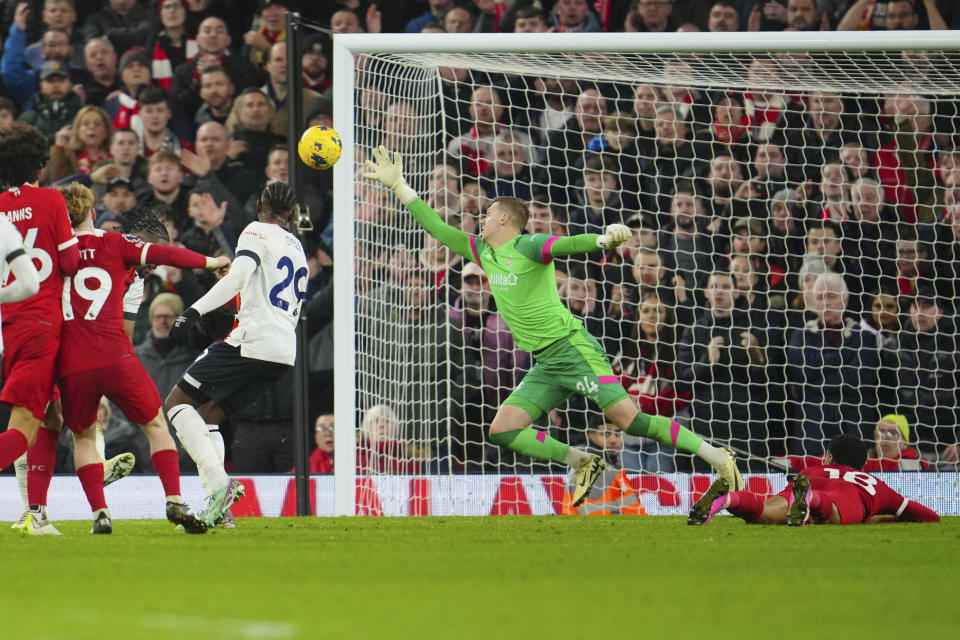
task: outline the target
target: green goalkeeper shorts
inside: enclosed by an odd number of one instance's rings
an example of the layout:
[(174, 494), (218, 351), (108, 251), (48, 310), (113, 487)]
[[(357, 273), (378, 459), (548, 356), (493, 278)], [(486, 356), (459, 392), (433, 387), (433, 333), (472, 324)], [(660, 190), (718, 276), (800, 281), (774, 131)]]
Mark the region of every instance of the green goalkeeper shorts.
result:
[(522, 408), (535, 420), (561, 404), (574, 392), (592, 400), (603, 412), (628, 394), (613, 371), (608, 359), (600, 344), (586, 329), (581, 329), (534, 355), (536, 364), (523, 378), (504, 403)]

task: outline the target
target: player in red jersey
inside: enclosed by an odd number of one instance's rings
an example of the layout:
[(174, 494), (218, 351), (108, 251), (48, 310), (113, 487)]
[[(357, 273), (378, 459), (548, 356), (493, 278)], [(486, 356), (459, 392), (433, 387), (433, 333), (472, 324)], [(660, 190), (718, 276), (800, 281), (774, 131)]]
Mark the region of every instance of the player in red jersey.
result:
[(152, 462), (159, 476), (167, 498), (166, 514), (170, 521), (182, 525), (190, 533), (203, 533), (207, 526), (185, 506), (180, 495), (178, 454), (161, 409), (161, 400), (155, 385), (137, 358), (123, 325), (123, 299), (129, 267), (160, 263), (186, 269), (226, 270), (231, 262), (226, 258), (210, 258), (185, 249), (148, 243), (134, 236), (103, 232), (94, 228), (92, 215), (93, 195), (87, 187), (74, 183), (63, 189), (74, 230), (79, 240), (81, 258), (78, 271), (65, 285), (63, 295), (64, 325), (56, 372), (62, 394), (64, 422), (75, 434), (75, 461), (78, 475), (94, 514), (93, 533), (109, 533), (113, 530), (103, 491), (103, 466), (95, 444), (95, 423), (100, 396), (105, 396), (118, 406), (130, 421), (140, 425), (150, 442)]
[(0, 401), (12, 407), (8, 430), (0, 435), (0, 471), (32, 447), (40, 456), (28, 455), (28, 463), (54, 465), (57, 432), (39, 428), (44, 421), (54, 429), (59, 429), (60, 417), (54, 398), (54, 367), (60, 340), (62, 317), (60, 300), (64, 275), (74, 275), (79, 261), (78, 246), (67, 215), (64, 199), (57, 190), (33, 187), (48, 158), (48, 144), (44, 134), (29, 125), (15, 123), (0, 135), (0, 213), (19, 230), (40, 277), (39, 293), (25, 300), (3, 305), (2, 314), (5, 349), (2, 367), (3, 388), (0, 392)]
[(889, 520), (919, 522), (939, 522), (940, 518), (934, 511), (899, 494), (873, 475), (861, 471), (867, 459), (867, 447), (858, 437), (850, 434), (841, 434), (830, 440), (823, 466), (807, 468), (800, 473), (786, 489), (762, 502), (759, 497), (747, 491), (728, 492), (727, 482), (719, 478), (690, 510), (688, 524), (706, 524), (715, 514), (724, 509), (750, 523), (801, 526), (808, 524), (858, 524), (867, 522), (876, 515), (890, 515)]
[[(0, 216), (0, 282), (4, 285), (0, 289), (0, 303), (18, 302), (36, 294), (39, 290), (39, 275), (24, 247), (21, 235), (13, 225), (4, 218)], [(14, 275), (14, 280), (7, 285), (8, 273)], [(3, 351), (2, 334), (0, 336), (0, 355)]]
[[(47, 493), (53, 474), (53, 464), (39, 465), (29, 465), (25, 462), (28, 456), (22, 456), (15, 465), (24, 505), (24, 511), (19, 520), (11, 527), (26, 535), (60, 535), (47, 514)], [(136, 236), (145, 242), (167, 245), (170, 241), (166, 228), (148, 209), (135, 209), (124, 214), (121, 226), (123, 232)], [(132, 469), (135, 463), (135, 456), (129, 452), (120, 454), (108, 460), (104, 459), (105, 444), (102, 433), (102, 425), (97, 421), (94, 434), (99, 460), (104, 466), (104, 487), (126, 476)], [(137, 273), (151, 271), (154, 264), (128, 269), (125, 284), (135, 279), (141, 284), (139, 288), (127, 287), (123, 298), (124, 316), (124, 331), (129, 339), (133, 331), (133, 322), (130, 316), (131, 310), (134, 318), (140, 306), (143, 293), (142, 280)], [(77, 194), (74, 184), (58, 188), (65, 194)], [(55, 427), (45, 423), (46, 429), (55, 430), (54, 443), (59, 435), (59, 425)], [(81, 207), (86, 205), (86, 201), (78, 201), (71, 196), (70, 201)], [(38, 446), (34, 445), (30, 452), (35, 452)], [(45, 430), (39, 433), (46, 435)]]

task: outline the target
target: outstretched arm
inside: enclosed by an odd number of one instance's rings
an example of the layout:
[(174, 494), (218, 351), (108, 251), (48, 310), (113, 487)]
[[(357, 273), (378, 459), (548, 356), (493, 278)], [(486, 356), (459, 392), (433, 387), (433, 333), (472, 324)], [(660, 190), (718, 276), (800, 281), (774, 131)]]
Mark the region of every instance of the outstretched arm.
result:
[(473, 254), (469, 235), (445, 223), (433, 208), (426, 204), (406, 182), (403, 177), (401, 154), (394, 152), (392, 160), (387, 149), (382, 145), (372, 152), (375, 161), (367, 160), (366, 165), (370, 171), (364, 174), (365, 178), (376, 180), (391, 190), (410, 212), (414, 218), (430, 235), (455, 252), (469, 259)]
[(912, 522), (939, 522), (940, 518), (938, 514), (932, 510), (915, 501), (909, 500), (905, 509), (897, 516), (897, 520)]
[(471, 236), (458, 229), (447, 224), (442, 220), (435, 210), (417, 196), (411, 203), (404, 203), (417, 222), (433, 237), (458, 254), (469, 259), (473, 256), (470, 244)]
[(927, 11), (930, 30), (947, 30), (948, 27), (942, 15), (937, 7), (936, 0), (924, 0), (924, 5)]
[(231, 266), (229, 273), (221, 279), (202, 297), (191, 306), (200, 316), (204, 315), (222, 306), (233, 299), (244, 287), (258, 266), (257, 262), (246, 254), (237, 257)]
[(837, 31), (853, 30), (857, 30), (864, 21), (864, 13), (871, 0), (857, 0), (850, 7), (837, 25)]
[(632, 231), (624, 225), (618, 224), (608, 225), (605, 234), (582, 234), (566, 237), (556, 237), (550, 246), (550, 255), (556, 257), (615, 248), (627, 241), (632, 235)]
[(238, 255), (236, 260), (230, 265), (230, 271), (223, 277), (203, 296), (181, 314), (175, 321), (169, 335), (174, 344), (187, 344), (190, 328), (198, 322), (202, 316), (219, 308), (234, 298), (244, 287), (259, 265), (259, 259), (254, 257), (249, 251)]
[(14, 281), (0, 289), (0, 302), (9, 303), (21, 301), (37, 293), (39, 289), (39, 275), (29, 255), (21, 248), (13, 252), (6, 257), (11, 272), (15, 277)]

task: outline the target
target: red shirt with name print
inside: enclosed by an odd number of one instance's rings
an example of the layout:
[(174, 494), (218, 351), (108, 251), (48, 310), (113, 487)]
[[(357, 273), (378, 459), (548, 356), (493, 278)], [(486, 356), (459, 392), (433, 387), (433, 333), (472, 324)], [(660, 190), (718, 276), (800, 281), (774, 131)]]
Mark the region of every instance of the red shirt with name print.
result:
[(61, 318), (61, 296), (64, 275), (71, 275), (77, 271), (79, 257), (77, 239), (73, 232), (63, 196), (58, 190), (25, 185), (0, 192), (0, 214), (7, 218), (18, 230), (23, 238), (24, 247), (32, 258), (39, 275), (40, 285), (38, 293), (22, 301), (3, 304), (3, 322), (7, 323), (29, 319), (39, 319), (59, 326)]
[(78, 233), (80, 252), (80, 265), (76, 274), (67, 284), (63, 293), (63, 325), (57, 375), (63, 377), (74, 373), (113, 366), (126, 358), (136, 358), (132, 345), (123, 328), (123, 299), (130, 267), (148, 264), (162, 264), (187, 269), (206, 267), (206, 256), (181, 248), (147, 243), (133, 236), (97, 230)]
[(934, 512), (921, 505), (902, 496), (872, 474), (843, 465), (831, 464), (823, 466), (807, 468), (799, 474), (809, 477), (812, 489), (827, 491), (828, 495), (835, 491), (850, 495), (855, 492), (863, 508), (863, 523), (876, 515), (890, 515), (907, 520), (930, 521), (934, 518), (939, 519)]

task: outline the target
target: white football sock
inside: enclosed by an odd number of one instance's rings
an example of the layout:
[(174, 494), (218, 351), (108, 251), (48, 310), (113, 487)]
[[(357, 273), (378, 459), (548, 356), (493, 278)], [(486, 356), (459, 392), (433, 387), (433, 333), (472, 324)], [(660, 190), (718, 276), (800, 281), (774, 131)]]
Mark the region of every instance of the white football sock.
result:
[(25, 453), (17, 459), (14, 464), (17, 482), (25, 509), (29, 508), (27, 488), (27, 479), (28, 473), (27, 458), (27, 454)]
[(222, 465), (225, 460), (225, 446), (223, 438), (218, 425), (207, 424), (207, 435), (211, 442), (221, 464)]
[(727, 458), (721, 449), (713, 446), (704, 441), (703, 440), (696, 453), (696, 455), (710, 464), (714, 468), (726, 462)]
[(591, 454), (575, 448), (571, 446), (568, 451), (564, 459), (564, 464), (576, 468), (578, 467), (590, 458)]
[(95, 426), (95, 447), (101, 460), (105, 461), (105, 442), (103, 432), (103, 425), (98, 421)]
[(229, 481), (208, 434), (207, 425), (195, 408), (187, 404), (182, 404), (173, 407), (168, 413), (170, 420), (174, 427), (180, 441), (197, 466), (201, 482), (208, 496), (226, 486)]

